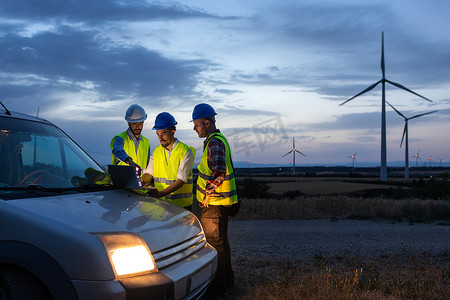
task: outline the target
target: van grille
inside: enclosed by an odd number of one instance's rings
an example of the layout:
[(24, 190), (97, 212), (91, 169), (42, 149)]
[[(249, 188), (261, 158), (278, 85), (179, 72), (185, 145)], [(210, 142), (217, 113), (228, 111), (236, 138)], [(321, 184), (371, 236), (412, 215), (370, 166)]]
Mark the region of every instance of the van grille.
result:
[(165, 267), (175, 263), (191, 255), (197, 251), (203, 248), (206, 244), (206, 239), (203, 233), (199, 233), (198, 235), (181, 243), (170, 248), (165, 249), (157, 252), (152, 253), (158, 268), (161, 269)]

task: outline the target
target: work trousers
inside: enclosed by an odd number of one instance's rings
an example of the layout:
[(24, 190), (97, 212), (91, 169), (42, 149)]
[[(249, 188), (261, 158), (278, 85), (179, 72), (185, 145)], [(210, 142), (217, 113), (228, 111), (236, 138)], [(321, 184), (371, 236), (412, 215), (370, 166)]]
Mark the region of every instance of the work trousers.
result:
[(218, 252), (218, 266), (216, 276), (212, 286), (219, 289), (226, 288), (232, 288), (234, 285), (234, 275), (231, 264), (230, 248), (228, 238), (228, 211), (229, 207), (218, 205), (210, 205), (207, 207), (203, 207), (202, 210), (201, 221), (208, 243), (212, 245)]

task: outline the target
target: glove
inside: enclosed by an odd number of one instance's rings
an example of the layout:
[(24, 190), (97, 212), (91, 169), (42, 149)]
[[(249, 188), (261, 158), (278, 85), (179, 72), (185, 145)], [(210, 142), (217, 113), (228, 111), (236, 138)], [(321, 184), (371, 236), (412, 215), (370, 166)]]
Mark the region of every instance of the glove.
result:
[(124, 161), (131, 166), (135, 167), (136, 169), (137, 174), (140, 176), (142, 172), (142, 168), (137, 164), (133, 161), (131, 157), (129, 157)]

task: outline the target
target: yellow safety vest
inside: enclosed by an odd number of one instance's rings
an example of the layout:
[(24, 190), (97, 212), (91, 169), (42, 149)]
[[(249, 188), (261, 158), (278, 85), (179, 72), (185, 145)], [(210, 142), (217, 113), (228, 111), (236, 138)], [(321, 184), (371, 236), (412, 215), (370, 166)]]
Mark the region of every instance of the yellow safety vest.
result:
[[(179, 141), (172, 150), (169, 158), (166, 149), (160, 145), (155, 149), (153, 154), (154, 164), (154, 172), (153, 176), (155, 189), (162, 190), (169, 186), (177, 180), (177, 176), (180, 164), (190, 148), (195, 158), (195, 149)], [(192, 166), (191, 167), (187, 182), (181, 187), (172, 193), (162, 198), (182, 207), (190, 206), (193, 202), (193, 189)]]
[(198, 168), (199, 173), (197, 181), (197, 187), (196, 196), (198, 201), (201, 203), (205, 196), (205, 192), (206, 184), (213, 172), (208, 166), (208, 144), (212, 138), (217, 138), (223, 142), (225, 146), (226, 160), (226, 174), (223, 183), (215, 190), (215, 194), (219, 192), (220, 196), (210, 196), (208, 204), (211, 205), (231, 205), (238, 202), (234, 170), (231, 161), (231, 150), (225, 137), (220, 133), (213, 133), (207, 138), (200, 164)]
[[(133, 161), (137, 164), (144, 170), (147, 166), (149, 158), (149, 151), (150, 147), (149, 140), (143, 136), (141, 141), (139, 143), (138, 152), (136, 153), (134, 141), (129, 138), (127, 131), (125, 131), (117, 135), (112, 138), (110, 146), (112, 151), (116, 137), (118, 136), (124, 139), (124, 149), (127, 154), (131, 157)], [(127, 164), (117, 159), (112, 154), (112, 164), (119, 165), (127, 165)]]

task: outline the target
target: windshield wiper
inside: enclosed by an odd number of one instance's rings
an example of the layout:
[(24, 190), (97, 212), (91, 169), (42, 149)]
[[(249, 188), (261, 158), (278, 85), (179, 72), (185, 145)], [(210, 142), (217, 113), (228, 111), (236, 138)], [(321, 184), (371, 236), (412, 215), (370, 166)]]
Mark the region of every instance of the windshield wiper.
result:
[(32, 192), (37, 191), (56, 192), (64, 192), (76, 189), (77, 188), (71, 187), (64, 188), (46, 187), (41, 185), (35, 184), (31, 184), (27, 186), (4, 186), (0, 187), (0, 190), (9, 191), (19, 191)]
[(80, 186), (66, 187), (46, 187), (41, 185), (35, 184), (31, 184), (27, 186), (0, 186), (0, 191), (22, 191), (30, 193), (37, 192), (61, 193), (70, 192), (70, 191), (81, 192), (85, 193), (86, 192), (112, 189), (114, 187), (111, 185), (104, 185), (88, 184)]

